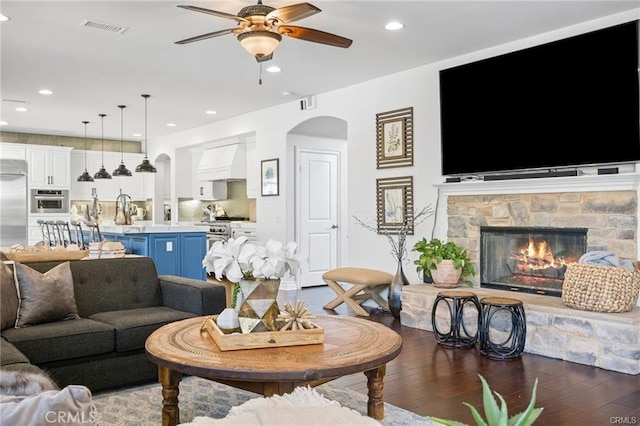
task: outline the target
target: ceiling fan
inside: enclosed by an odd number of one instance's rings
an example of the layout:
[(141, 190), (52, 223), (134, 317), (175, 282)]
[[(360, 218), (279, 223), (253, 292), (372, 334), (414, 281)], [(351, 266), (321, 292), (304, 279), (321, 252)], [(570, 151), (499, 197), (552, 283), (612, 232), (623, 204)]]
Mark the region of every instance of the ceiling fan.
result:
[(338, 47), (347, 48), (353, 43), (350, 39), (314, 29), (284, 24), (311, 16), (322, 10), (308, 3), (301, 3), (279, 8), (263, 5), (262, 0), (258, 0), (258, 4), (244, 7), (235, 15), (227, 13), (189, 5), (177, 5), (181, 8), (234, 20), (238, 23), (238, 27), (221, 30), (189, 38), (175, 42), (177, 44), (186, 44), (228, 34), (236, 34), (238, 40), (244, 48), (260, 62), (272, 59), (274, 51), (279, 44), (283, 35), (303, 40)]

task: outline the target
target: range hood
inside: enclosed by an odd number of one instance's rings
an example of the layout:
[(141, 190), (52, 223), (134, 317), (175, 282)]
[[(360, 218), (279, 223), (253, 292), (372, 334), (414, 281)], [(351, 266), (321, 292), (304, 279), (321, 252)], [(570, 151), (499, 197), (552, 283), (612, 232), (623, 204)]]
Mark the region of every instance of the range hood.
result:
[(237, 143), (213, 148), (205, 149), (202, 153), (202, 157), (199, 164), (197, 173), (198, 181), (221, 181), (246, 179), (246, 145), (241, 143)]

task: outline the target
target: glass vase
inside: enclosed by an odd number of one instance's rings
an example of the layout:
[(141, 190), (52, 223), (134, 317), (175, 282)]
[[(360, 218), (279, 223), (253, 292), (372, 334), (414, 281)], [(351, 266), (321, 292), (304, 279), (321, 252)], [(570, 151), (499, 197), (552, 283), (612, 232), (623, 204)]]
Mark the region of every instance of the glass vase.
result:
[(409, 284), (408, 280), (403, 272), (403, 268), (402, 261), (398, 261), (397, 270), (390, 284), (388, 295), (388, 302), (389, 308), (392, 314), (396, 318), (400, 318), (400, 312), (402, 309), (402, 304), (401, 297), (402, 287)]

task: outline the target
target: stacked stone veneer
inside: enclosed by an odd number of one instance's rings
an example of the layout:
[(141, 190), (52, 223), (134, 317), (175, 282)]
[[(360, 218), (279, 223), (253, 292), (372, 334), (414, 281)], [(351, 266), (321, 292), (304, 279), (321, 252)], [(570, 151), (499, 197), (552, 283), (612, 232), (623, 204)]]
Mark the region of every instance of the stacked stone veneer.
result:
[[(447, 238), (468, 249), (470, 257), (478, 270), (480, 243), (480, 226), (563, 227), (579, 227), (588, 228), (587, 239), (588, 251), (603, 250), (615, 252), (620, 258), (635, 261), (637, 257), (637, 228), (638, 198), (636, 190), (625, 191), (540, 193), (536, 194), (450, 195), (447, 200), (447, 217), (448, 221)], [(479, 273), (472, 279), (478, 286), (479, 280)]]
[[(480, 298), (494, 296), (514, 298), (523, 301), (526, 318), (526, 340), (524, 352), (578, 363), (629, 374), (640, 374), (640, 306), (623, 313), (599, 313), (568, 308), (559, 297), (524, 294), (493, 289), (475, 288), (471, 289), (461, 287), (457, 289), (473, 291)], [(432, 307), (438, 292), (445, 290), (436, 288), (429, 284), (413, 284), (404, 287), (402, 293), (402, 310), (400, 314), (401, 325), (432, 331)], [(449, 315), (441, 302), (436, 313), (439, 329), (447, 330)], [(496, 327), (489, 332), (494, 336), (508, 336), (509, 325), (499, 319), (491, 323)], [(477, 310), (465, 308), (465, 325), (473, 331), (477, 325)]]
[[(587, 240), (588, 250), (603, 250), (615, 252), (622, 259), (637, 260), (638, 180), (627, 182), (625, 176), (616, 176), (612, 183), (602, 187), (599, 178), (586, 178), (588, 183), (573, 191), (550, 184), (548, 193), (526, 182), (498, 183), (494, 182), (455, 186), (443, 185), (441, 189), (447, 194), (446, 211), (446, 239), (467, 248), (478, 272), (481, 226), (566, 227), (588, 227)], [(479, 297), (494, 296), (515, 298), (523, 301), (527, 321), (526, 352), (631, 374), (640, 374), (640, 307), (636, 306), (632, 311), (624, 313), (598, 313), (573, 309), (563, 304), (561, 298), (481, 288), (477, 274), (472, 278), (474, 289), (462, 288), (475, 292)], [(438, 289), (426, 284), (417, 284), (403, 287), (401, 319), (403, 325), (432, 331), (431, 311)], [(496, 321), (497, 329), (491, 333), (505, 333), (506, 327)], [(468, 314), (465, 321), (475, 322), (476, 316)], [(437, 312), (438, 321), (445, 321), (446, 315)], [(603, 190), (587, 191), (590, 185)], [(568, 181), (583, 181), (583, 177)]]

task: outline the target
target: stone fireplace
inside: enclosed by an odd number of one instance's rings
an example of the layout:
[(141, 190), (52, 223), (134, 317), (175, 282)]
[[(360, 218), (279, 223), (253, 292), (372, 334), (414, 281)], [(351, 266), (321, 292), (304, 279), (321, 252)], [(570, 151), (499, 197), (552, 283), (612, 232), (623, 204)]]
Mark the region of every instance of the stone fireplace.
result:
[[(439, 184), (434, 237), (454, 241), (467, 249), (478, 273), (473, 278), (474, 288), (470, 289), (480, 298), (489, 296), (510, 297), (523, 301), (527, 324), (525, 352), (598, 367), (629, 374), (640, 374), (640, 306), (623, 313), (605, 313), (577, 310), (564, 305), (560, 297), (541, 295), (524, 281), (517, 290), (507, 294), (503, 289), (489, 288), (482, 282), (507, 277), (505, 284), (510, 284), (513, 280), (509, 267), (492, 265), (489, 259), (483, 259), (482, 252), (488, 242), (500, 247), (488, 248), (504, 256), (517, 255), (525, 239), (528, 246), (529, 235), (516, 238), (517, 243), (501, 241), (505, 234), (492, 236), (493, 242), (482, 235), (482, 230), (509, 230), (518, 228), (533, 231), (534, 241), (539, 240), (537, 229), (587, 230), (571, 237), (575, 241), (548, 241), (555, 257), (559, 255), (575, 257), (580, 252), (601, 250), (615, 252), (621, 259), (638, 260), (638, 195), (640, 191), (640, 172), (615, 175), (599, 175), (501, 181), (479, 181)], [(402, 325), (431, 330), (431, 309), (439, 289), (429, 284), (416, 284), (403, 287), (400, 318)], [(562, 291), (557, 281), (552, 285), (547, 282), (544, 286), (557, 295)], [(568, 253), (564, 245), (583, 244), (583, 238), (585, 245)], [(553, 273), (562, 273), (562, 267), (557, 265)]]
[(517, 291), (555, 296), (561, 296), (564, 274), (568, 264), (575, 262), (587, 251), (587, 228), (514, 227), (480, 226), (479, 274), (481, 287)]

